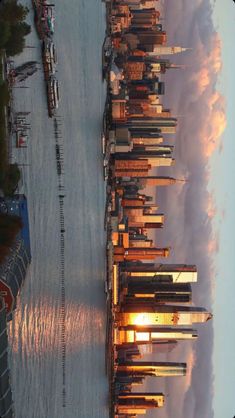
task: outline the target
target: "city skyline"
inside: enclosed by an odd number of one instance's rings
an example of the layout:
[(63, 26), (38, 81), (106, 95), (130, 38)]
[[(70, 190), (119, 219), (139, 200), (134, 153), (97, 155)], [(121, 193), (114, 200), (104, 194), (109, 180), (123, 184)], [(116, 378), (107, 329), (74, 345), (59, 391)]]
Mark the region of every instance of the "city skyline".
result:
[[(31, 237), (23, 235), (29, 254), (26, 264), (21, 247), (13, 246), (11, 255), (2, 266), (0, 308), (2, 328), (6, 330), (6, 311), (9, 321), (9, 357), (16, 414), (38, 418), (61, 416), (90, 416), (135, 417), (146, 412), (149, 417), (170, 418), (217, 418), (234, 415), (233, 391), (235, 370), (233, 329), (226, 331), (234, 315), (232, 265), (235, 240), (233, 232), (234, 204), (233, 190), (235, 146), (233, 136), (235, 126), (232, 64), (235, 58), (231, 43), (235, 33), (235, 7), (232, 1), (226, 6), (219, 0), (177, 0), (145, 1), (151, 9), (145, 12), (138, 9), (138, 0), (120, 0), (113, 3), (69, 1), (75, 13), (70, 14), (61, 0), (55, 5), (42, 5), (50, 8), (52, 21), (36, 21), (36, 33), (31, 9), (27, 18), (33, 27), (24, 50), (7, 68), (3, 57), (2, 76), (11, 79), (14, 106), (8, 108), (15, 128), (27, 129), (27, 135), (9, 136), (10, 161), (19, 163), (23, 180), (19, 184), (20, 193), (27, 196)], [(107, 31), (103, 49), (103, 81), (101, 75), (100, 49), (105, 35), (105, 7), (113, 18), (107, 20), (113, 43), (109, 46)], [(19, 86), (28, 71), (33, 74), (39, 70), (25, 85)], [(6, 210), (7, 197), (0, 197), (1, 212)], [(110, 384), (110, 403), (103, 401), (108, 392), (108, 380)], [(105, 301), (107, 305), (107, 328), (105, 337)], [(1, 349), (8, 344), (4, 331)], [(90, 29), (90, 22), (97, 17), (98, 24)], [(225, 357), (230, 367), (225, 376)], [(106, 85), (108, 88), (108, 102), (105, 106)], [(49, 392), (54, 387), (55, 402)], [(40, 40), (46, 30), (46, 43)], [(33, 261), (25, 275), (31, 255)], [(23, 281), (24, 285), (19, 298), (18, 293)], [(23, 391), (20, 381), (27, 382)], [(86, 407), (88, 389), (91, 394)], [(4, 370), (9, 369), (5, 358)], [(43, 59), (50, 56), (50, 64)], [(78, 49), (70, 54), (75, 44)], [(37, 65), (43, 57), (41, 68)]]
[[(111, 302), (111, 317), (109, 335), (116, 335), (119, 342), (117, 326), (125, 339), (112, 348), (110, 356), (110, 369), (114, 374), (114, 385), (111, 411), (119, 416), (119, 392), (130, 390), (133, 384), (141, 384), (143, 379), (139, 376), (121, 376), (121, 381), (115, 372), (119, 359), (126, 356), (138, 356), (144, 342), (139, 340), (130, 327), (175, 326), (191, 326), (195, 322), (205, 322), (212, 317), (206, 309), (171, 306), (170, 302), (191, 303), (190, 286), (169, 285), (172, 272), (162, 275), (157, 273), (152, 276), (151, 286), (145, 283), (149, 277), (145, 273), (141, 276), (137, 276), (143, 286), (138, 287), (132, 283), (134, 276), (122, 276), (120, 269), (129, 267), (132, 275), (136, 270), (132, 263), (137, 260), (147, 262), (156, 258), (169, 258), (172, 263), (192, 261), (194, 257), (192, 244), (188, 245), (188, 250), (193, 252), (191, 260), (186, 260), (184, 252), (185, 244), (189, 238), (185, 230), (181, 237), (186, 241), (180, 248), (175, 247), (175, 235), (178, 229), (165, 235), (168, 222), (175, 220), (177, 225), (184, 221), (183, 200), (179, 206), (175, 193), (164, 189), (171, 202), (170, 211), (166, 205), (163, 211), (161, 193), (157, 190), (157, 201), (152, 198), (153, 191), (146, 196), (140, 192), (144, 184), (144, 177), (152, 177), (154, 169), (167, 170), (168, 175), (172, 174), (179, 163), (178, 158), (172, 158), (173, 144), (176, 157), (179, 146), (179, 131), (185, 121), (180, 119), (181, 109), (171, 108), (176, 104), (166, 95), (163, 102), (161, 97), (156, 99), (155, 94), (161, 96), (170, 83), (164, 83), (157, 77), (161, 73), (170, 73), (169, 79), (174, 82), (179, 94), (178, 75), (171, 71), (171, 67), (156, 55), (169, 53), (180, 62), (189, 60), (188, 55), (192, 54), (191, 45), (187, 48), (168, 48), (163, 45), (185, 45), (186, 41), (180, 42), (175, 38), (169, 39), (167, 31), (162, 24), (158, 24), (151, 29), (157, 14), (153, 10), (133, 12), (135, 22), (132, 27), (132, 20), (126, 1), (112, 8), (111, 30), (113, 31), (113, 47), (117, 55), (117, 76), (110, 80), (112, 121), (107, 137), (111, 143), (110, 152), (112, 156), (109, 167), (109, 175), (111, 191), (107, 217), (110, 236), (108, 250), (108, 266), (112, 262), (113, 270), (108, 277), (108, 286)], [(191, 361), (190, 367), (185, 380), (179, 385), (169, 382), (169, 398), (165, 404), (165, 410), (158, 411), (161, 417), (174, 413), (176, 398), (179, 406), (177, 410), (178, 415), (182, 414), (181, 407), (191, 382), (191, 377), (197, 368), (197, 361), (194, 369)], [(195, 348), (189, 343), (185, 351), (178, 343), (178, 356), (187, 355), (205, 345), (205, 334), (204, 341), (199, 340)], [(212, 345), (208, 341), (212, 342), (211, 335), (212, 326), (206, 328), (207, 343), (206, 355), (211, 356)], [(202, 293), (201, 281), (196, 293), (204, 300), (203, 307), (210, 298), (208, 292)], [(173, 189), (181, 192), (191, 188), (191, 184), (185, 181)], [(144, 31), (135, 28), (138, 15), (138, 26), (141, 20), (145, 27)], [(157, 287), (154, 283), (158, 281), (166, 281), (165, 286)], [(148, 228), (157, 230), (149, 240)], [(163, 227), (163, 245), (158, 231)], [(169, 359), (173, 361), (176, 351), (172, 350)], [(198, 141), (190, 144), (197, 149), (200, 144)], [(182, 171), (178, 177), (189, 180)], [(156, 206), (159, 206), (161, 213), (155, 213)], [(205, 285), (210, 288), (209, 276)], [(162, 138), (168, 145), (162, 147)], [(185, 70), (180, 78), (185, 80)], [(147, 404), (142, 403), (142, 409), (147, 408)], [(153, 201), (153, 207), (146, 202)], [(200, 265), (200, 278), (203, 271)], [(172, 250), (169, 251), (168, 239)], [(155, 41), (159, 46), (156, 51)], [(154, 247), (156, 238), (158, 245)], [(137, 408), (138, 402), (133, 400)], [(159, 135), (152, 136), (152, 132)], [(165, 213), (167, 221), (165, 226)]]

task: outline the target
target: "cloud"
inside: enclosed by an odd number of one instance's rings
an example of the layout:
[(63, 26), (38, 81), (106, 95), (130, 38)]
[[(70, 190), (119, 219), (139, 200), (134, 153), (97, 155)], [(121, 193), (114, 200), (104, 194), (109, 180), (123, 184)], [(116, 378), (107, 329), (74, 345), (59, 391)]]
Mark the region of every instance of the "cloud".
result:
[(214, 238), (211, 239), (208, 243), (208, 255), (218, 253), (219, 249), (219, 236), (217, 235), (215, 235)]
[(202, 94), (205, 90), (210, 84), (210, 74), (209, 69), (204, 67), (200, 71), (197, 75), (195, 73), (194, 78), (194, 80), (197, 84), (198, 86), (199, 94)]
[[(226, 126), (226, 104), (224, 99), (217, 90), (217, 80), (222, 67), (221, 50), (221, 43), (218, 35), (215, 31), (212, 19), (212, 6), (209, 0), (197, 0), (191, 1), (177, 0), (173, 5), (171, 1), (166, 1), (166, 14), (165, 27), (168, 32), (168, 45), (180, 45), (194, 49), (190, 52), (171, 57), (171, 62), (185, 64), (185, 70), (169, 70), (165, 77), (166, 85), (166, 94), (164, 98), (165, 108), (171, 107), (173, 114), (178, 115), (179, 124), (176, 138), (168, 138), (168, 142), (175, 141), (175, 150), (176, 166), (170, 169), (162, 169), (157, 172), (162, 175), (174, 175), (179, 178), (184, 177), (188, 179), (188, 183), (157, 191), (157, 201), (161, 210), (166, 212), (166, 221), (165, 228), (157, 233), (157, 245), (171, 245), (172, 251), (169, 262), (197, 264), (199, 275), (199, 283), (193, 287), (193, 298), (195, 305), (211, 308), (214, 289), (214, 258), (219, 248), (219, 238), (213, 227), (213, 218), (217, 211), (212, 194), (207, 189), (210, 176), (210, 157), (216, 149), (221, 150), (223, 146), (222, 134)], [(213, 347), (213, 322), (200, 326), (200, 333), (198, 341), (194, 344), (180, 343), (178, 348), (170, 354), (170, 361), (183, 361), (187, 360), (190, 365), (190, 374), (180, 383), (176, 381), (168, 383), (170, 397), (167, 401), (167, 412), (169, 416), (173, 415), (177, 418), (192, 418), (213, 417), (212, 399), (213, 385), (212, 353)]]
[(215, 203), (214, 199), (213, 194), (210, 193), (208, 196), (207, 203), (207, 205), (205, 209), (209, 218), (209, 219), (213, 219), (213, 218), (215, 215), (217, 210), (216, 209)]
[(188, 356), (187, 361), (187, 372), (185, 380), (185, 391), (189, 390), (190, 387), (192, 382), (192, 375), (193, 369), (196, 363), (196, 355), (195, 351), (191, 350)]

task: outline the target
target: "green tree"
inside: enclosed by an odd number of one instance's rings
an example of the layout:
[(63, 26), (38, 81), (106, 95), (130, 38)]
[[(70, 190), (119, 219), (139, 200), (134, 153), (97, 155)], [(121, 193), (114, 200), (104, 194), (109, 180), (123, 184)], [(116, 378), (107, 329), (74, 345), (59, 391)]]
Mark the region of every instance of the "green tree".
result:
[(17, 216), (14, 216), (6, 214), (0, 213), (0, 262), (4, 261), (5, 257), (9, 254), (10, 250), (10, 249), (16, 238), (23, 226), (21, 218)]
[(6, 44), (5, 45), (6, 53), (8, 56), (12, 56), (17, 55), (23, 51), (25, 45), (25, 41), (24, 37), (30, 33), (31, 29), (30, 25), (24, 22), (20, 22), (22, 23), (18, 23), (11, 26), (11, 34)]
[(27, 36), (31, 31), (31, 26), (26, 23), (27, 22), (20, 22), (12, 26), (11, 29), (11, 33), (17, 33), (19, 37), (20, 36)]
[(0, 86), (0, 105), (1, 107), (6, 106), (9, 102), (10, 97), (9, 92), (9, 90), (7, 82), (3, 82)]
[(10, 23), (13, 24), (20, 22), (22, 22), (26, 17), (29, 11), (29, 9), (20, 4), (17, 3), (17, 0), (9, 0), (4, 3), (4, 4), (1, 11), (1, 19)]
[(17, 164), (10, 164), (5, 174), (5, 175), (2, 188), (3, 188), (4, 195), (11, 196), (12, 196), (17, 188), (21, 175), (19, 168)]
[(5, 258), (9, 255), (10, 251), (9, 247), (5, 246), (0, 244), (0, 263), (4, 261)]
[(4, 21), (0, 21), (0, 49), (4, 47), (7, 42), (9, 38), (11, 33), (10, 28), (10, 24), (8, 22)]

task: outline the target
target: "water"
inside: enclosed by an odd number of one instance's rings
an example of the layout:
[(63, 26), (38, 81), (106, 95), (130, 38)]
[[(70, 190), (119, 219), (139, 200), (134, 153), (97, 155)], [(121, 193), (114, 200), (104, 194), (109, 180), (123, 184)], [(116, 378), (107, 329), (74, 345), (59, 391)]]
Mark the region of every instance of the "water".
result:
[[(65, 382), (62, 373), (61, 314), (60, 221), (58, 179), (56, 164), (55, 142), (53, 121), (48, 119), (44, 81), (42, 70), (24, 82), (28, 89), (14, 89), (15, 109), (19, 111), (32, 111), (28, 118), (31, 124), (31, 129), (28, 149), (17, 150), (13, 146), (13, 160), (30, 166), (22, 166), (24, 184), (20, 190), (28, 195), (31, 238), (32, 261), (10, 330), (12, 388), (15, 405), (16, 418), (96, 418), (108, 416), (108, 388), (105, 372), (105, 300), (104, 287), (105, 265), (105, 238), (103, 228), (105, 189), (103, 179), (100, 133), (105, 94), (105, 88), (101, 79), (101, 49), (105, 28), (104, 8), (100, 0), (56, 0), (56, 25), (54, 38), (58, 53), (58, 72), (61, 100), (59, 110), (64, 153), (64, 193), (65, 245), (64, 249), (65, 267), (65, 339), (66, 343)], [(17, 59), (17, 64), (30, 60), (41, 61), (40, 43), (32, 26), (32, 33), (27, 39), (27, 45), (37, 48), (27, 48)], [(64, 408), (62, 392), (64, 388), (66, 392)], [(33, 15), (30, 11), (29, 21), (33, 24)]]

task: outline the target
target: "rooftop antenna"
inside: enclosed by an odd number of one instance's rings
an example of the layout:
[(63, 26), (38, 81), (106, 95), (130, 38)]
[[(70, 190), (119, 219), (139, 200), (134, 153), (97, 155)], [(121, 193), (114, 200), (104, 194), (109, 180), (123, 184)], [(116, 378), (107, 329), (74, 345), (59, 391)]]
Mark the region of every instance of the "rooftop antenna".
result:
[(176, 179), (176, 182), (179, 183), (187, 183), (190, 181), (187, 179)]
[(183, 64), (170, 64), (170, 68), (180, 69), (184, 69), (188, 68), (188, 66)]

